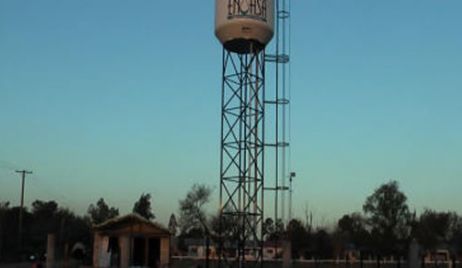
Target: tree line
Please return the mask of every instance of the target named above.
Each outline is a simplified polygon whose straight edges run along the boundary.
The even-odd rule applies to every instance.
[[[337,257],[347,250],[356,250],[368,255],[379,256],[405,256],[411,241],[416,240],[424,249],[429,251],[443,247],[451,250],[455,254],[462,254],[462,217],[454,212],[425,209],[419,216],[408,207],[406,195],[399,189],[399,184],[394,180],[380,186],[365,200],[361,211],[343,215],[334,226],[313,226],[310,219],[292,219],[286,224],[270,217],[265,219],[262,231],[264,240],[272,242],[287,240],[291,241],[293,258],[315,258],[328,259]],[[0,261],[10,261],[33,254],[39,256],[45,254],[47,234],[53,233],[56,237],[56,258],[64,258],[66,252],[78,255],[72,257],[85,259],[91,264],[92,236],[92,225],[96,225],[119,215],[119,209],[108,204],[101,197],[95,204],[90,204],[85,215],[78,215],[54,201],[35,200],[29,209],[23,208],[23,240],[20,246],[18,238],[18,223],[20,208],[11,206],[8,202],[0,202]],[[184,252],[187,251],[186,241],[191,238],[200,239],[207,238],[217,241],[220,232],[219,213],[209,214],[205,208],[209,201],[212,193],[211,188],[205,185],[195,184],[183,199],[179,200],[178,217],[172,212],[168,228],[178,242],[178,248]],[[154,220],[150,194],[142,194],[134,204],[132,211],[139,214],[149,220]],[[222,220],[223,231],[222,236],[232,240],[238,236],[238,223],[235,218],[229,217]],[[83,244],[88,251],[74,253],[71,248],[77,243]]]
[[[104,198],[100,198],[96,203],[90,204],[85,215],[77,215],[72,211],[65,207],[59,206],[57,202],[53,200],[49,201],[37,200],[32,203],[30,209],[26,207],[22,210],[23,218],[22,237],[22,241],[19,240],[19,215],[22,208],[10,206],[10,202],[0,202],[0,262],[6,262],[24,260],[32,256],[36,258],[41,258],[46,254],[47,234],[55,234],[56,256],[59,260],[67,257],[71,257],[91,263],[92,227],[94,225],[100,224],[109,219],[119,216],[119,209],[107,204]],[[134,204],[132,211],[150,220],[155,218],[151,205],[151,195],[143,193]],[[78,243],[82,244],[86,250],[71,250]]]
[[[453,255],[462,255],[462,217],[455,212],[426,209],[419,215],[409,207],[407,197],[400,189],[397,181],[390,181],[379,186],[371,195],[367,197],[362,207],[362,211],[343,215],[334,226],[327,226],[313,227],[310,219],[292,219],[285,225],[281,220],[268,217],[263,223],[263,240],[274,242],[285,240],[291,241],[293,258],[316,258],[327,259],[341,257],[343,253],[349,250],[359,251],[365,257],[377,257],[390,256],[399,257],[407,256],[410,243],[414,240],[420,244],[422,249],[430,252],[442,248],[450,250]],[[219,232],[218,215],[205,215],[204,206],[208,201],[212,190],[204,185],[195,185],[183,200],[179,201],[179,222],[172,213],[169,226],[172,234],[177,234],[180,249],[186,250],[185,241],[189,238],[200,238],[209,237],[213,240]],[[236,228],[239,224],[235,219],[229,218],[223,221],[223,235],[231,239],[238,234]]]
[[[360,251],[365,255],[377,257],[389,256],[400,257],[407,256],[410,243],[414,240],[419,243],[422,249],[429,252],[439,249],[447,249],[454,255],[460,255],[462,251],[462,217],[455,212],[426,209],[419,215],[408,207],[406,195],[399,188],[399,184],[395,181],[391,181],[380,186],[366,199],[362,207],[362,212],[356,212],[344,215],[339,219],[333,228],[321,227],[314,230],[311,225],[296,219],[291,220],[283,231],[288,239],[292,242],[293,257],[309,257],[331,258],[336,257],[346,250],[353,250]]]

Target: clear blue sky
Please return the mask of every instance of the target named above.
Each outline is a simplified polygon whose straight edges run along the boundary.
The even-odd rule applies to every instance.
[[[214,1],[126,1],[112,0],[44,1],[0,0],[0,200],[18,204],[19,177],[11,170],[24,167],[35,171],[26,182],[26,202],[54,199],[81,214],[100,197],[127,213],[142,192],[152,193],[155,213],[162,222],[166,222],[170,213],[177,211],[178,201],[196,181],[218,188],[220,112],[220,81],[221,49],[213,34]],[[386,1],[292,0],[292,167],[297,173],[294,201],[296,215],[302,218],[306,206],[314,213],[315,221],[329,223],[344,213],[360,210],[365,199],[377,186],[391,179],[398,180],[409,199],[410,206],[420,211],[425,207],[462,212],[462,2],[458,0],[392,0]],[[212,211],[218,204],[209,205]]]

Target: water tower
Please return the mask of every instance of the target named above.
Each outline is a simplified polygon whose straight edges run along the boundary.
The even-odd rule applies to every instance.
[[[262,265],[263,245],[263,233],[262,228],[264,208],[264,190],[265,104],[265,48],[272,38],[274,31],[274,5],[273,0],[216,0],[215,34],[223,46],[222,91],[221,145],[220,180],[220,226],[219,267],[237,267],[252,266],[257,267]]]

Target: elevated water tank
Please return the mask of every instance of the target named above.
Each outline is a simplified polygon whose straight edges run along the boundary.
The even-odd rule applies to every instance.
[[[262,49],[269,43],[273,36],[274,32],[274,4],[273,0],[216,0],[215,29],[215,33],[220,42],[224,45],[225,48],[233,52],[242,53],[256,52]]]

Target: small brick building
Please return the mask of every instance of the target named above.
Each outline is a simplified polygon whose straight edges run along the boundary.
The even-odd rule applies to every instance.
[[[145,219],[139,215],[134,213],[112,219],[93,227],[94,233],[93,256],[93,267],[116,267],[127,268],[132,266],[160,268],[167,267],[169,263],[170,235],[169,231],[165,228],[158,224]]]

